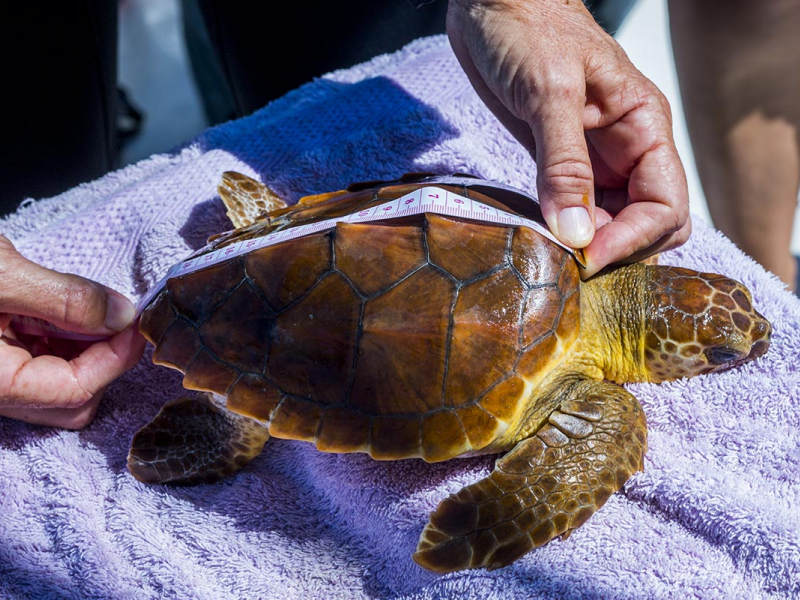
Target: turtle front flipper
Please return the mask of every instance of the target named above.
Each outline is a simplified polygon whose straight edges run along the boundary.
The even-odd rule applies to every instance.
[[[644,414],[636,398],[619,386],[605,382],[584,381],[573,387],[568,397],[533,436],[521,441],[497,463],[492,474],[478,483],[468,486],[440,503],[423,532],[413,558],[421,567],[440,572],[485,567],[491,570],[508,565],[532,549],[543,545],[558,536],[567,537],[571,531],[581,525],[636,472],[643,468],[643,458],[646,448],[646,424]]]
[[[198,398],[182,398],[168,402],[151,422],[137,432],[134,436],[128,458],[128,469],[138,480],[148,483],[195,484],[213,482],[240,469],[261,452],[269,436],[267,428],[254,420],[217,407],[205,395]]]

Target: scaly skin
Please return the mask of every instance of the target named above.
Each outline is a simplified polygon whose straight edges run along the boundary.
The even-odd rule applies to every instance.
[[[136,433],[128,459],[128,468],[138,480],[148,483],[175,483],[183,485],[213,482],[238,470],[260,453],[269,436],[267,429],[254,420],[220,408],[207,396],[178,398],[164,405],[156,417],[151,422]]]
[[[529,410],[505,443],[517,442],[513,449],[497,462],[493,474],[441,502],[421,536],[414,560],[427,569],[442,572],[468,568],[500,568],[560,535],[563,539],[583,523],[636,472],[642,469],[646,444],[646,422],[640,403],[628,391],[610,382],[657,381],[721,369],[758,357],[767,349],[770,332],[769,322],[753,310],[745,287],[724,277],[668,267],[630,265],[592,279],[581,290],[581,332],[573,350],[535,392]],[[675,352],[663,359],[667,343],[673,343]],[[680,353],[681,348],[700,347],[700,352]],[[693,326],[675,327],[679,319],[682,324],[691,317]],[[653,330],[666,330],[665,337],[654,337]],[[661,354],[653,352],[658,341]]]

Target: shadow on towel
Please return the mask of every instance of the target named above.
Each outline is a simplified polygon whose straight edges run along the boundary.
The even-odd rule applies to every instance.
[[[458,131],[437,111],[410,94],[393,80],[383,76],[376,76],[353,84],[321,79],[293,91],[246,118],[210,129],[198,138],[202,151],[225,150],[249,166],[291,205],[303,196],[341,189],[354,182],[379,179],[392,179],[418,168],[414,160],[426,151],[458,135]],[[442,164],[440,171],[447,172],[452,168]]]
[[[351,83],[320,79],[299,88],[247,117],[209,129],[190,144],[185,144],[166,156],[176,161],[183,152],[200,152],[199,161],[182,166],[195,185],[187,215],[173,208],[181,202],[169,193],[177,184],[167,179],[170,173],[156,173],[165,180],[162,186],[152,177],[150,190],[163,198],[151,197],[147,204],[151,207],[171,207],[171,213],[145,216],[153,224],[146,228],[136,249],[134,284],[137,296],[143,295],[151,283],[159,278],[164,265],[153,264],[151,247],[157,245],[162,254],[167,232],[176,229],[185,244],[183,253],[175,252],[172,263],[183,259],[185,255],[205,245],[209,236],[232,228],[216,189],[224,169],[208,171],[202,163],[205,158],[225,156],[212,162],[229,162],[232,168],[245,171],[265,182],[291,205],[302,196],[341,189],[354,182],[379,179],[391,180],[405,173],[419,170],[419,157],[460,134],[437,110],[412,95],[394,81],[382,75]],[[455,167],[435,160],[425,166],[430,171],[450,173]],[[179,171],[171,174],[180,181]],[[81,273],[90,278],[94,273]],[[81,272],[79,266],[71,271]]]

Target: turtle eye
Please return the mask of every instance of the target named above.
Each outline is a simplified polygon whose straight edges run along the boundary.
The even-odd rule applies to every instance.
[[[717,346],[709,349],[705,351],[705,354],[709,363],[716,365],[721,365],[729,363],[741,358],[741,353],[731,348],[724,346]]]

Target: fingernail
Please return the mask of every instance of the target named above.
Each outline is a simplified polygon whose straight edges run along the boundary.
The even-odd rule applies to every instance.
[[[591,218],[587,210],[583,207],[578,206],[563,209],[559,212],[557,220],[559,237],[561,241],[573,247],[584,247],[590,242],[594,234],[592,222]]]
[[[109,329],[115,331],[121,331],[131,323],[135,316],[135,307],[130,301],[123,297],[109,293],[107,303],[107,311],[104,325]]]

